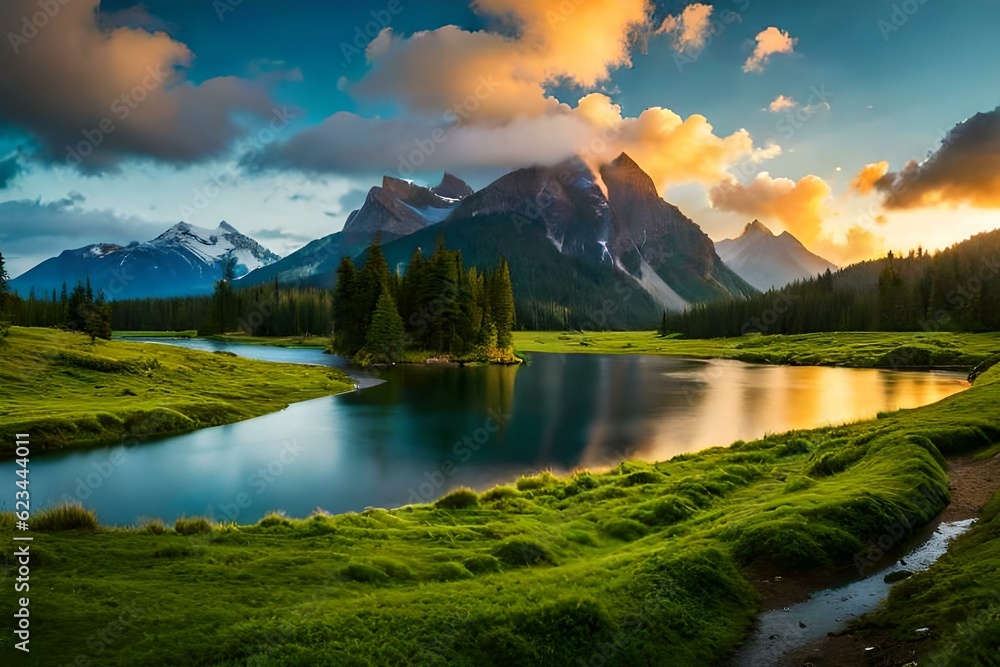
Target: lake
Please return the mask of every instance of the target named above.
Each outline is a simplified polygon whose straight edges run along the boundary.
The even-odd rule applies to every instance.
[[[657,461],[681,453],[785,431],[874,417],[877,412],[929,404],[969,387],[962,374],[813,367],[764,366],[724,360],[696,360],[654,356],[533,354],[530,363],[517,367],[401,366],[359,377],[360,391],[295,404],[283,411],[243,422],[139,444],[33,455],[31,463],[32,498],[36,507],[60,500],[79,499],[106,523],[128,524],[142,517],[160,517],[169,523],[182,514],[251,523],[273,509],[301,518],[319,507],[333,513],[430,501],[459,484],[482,489],[540,469],[559,471],[612,465],[628,456]],[[178,340],[167,343],[198,349],[224,349],[258,359],[347,367],[343,359],[314,350],[216,343],[202,340]]]

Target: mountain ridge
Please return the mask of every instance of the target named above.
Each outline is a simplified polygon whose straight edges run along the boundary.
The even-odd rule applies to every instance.
[[[821,274],[828,270],[837,271],[838,267],[824,258],[812,252],[798,239],[786,230],[777,236],[758,219],[746,224],[740,237],[720,240],[714,245],[722,261],[745,280],[761,291],[780,288],[793,282]]]

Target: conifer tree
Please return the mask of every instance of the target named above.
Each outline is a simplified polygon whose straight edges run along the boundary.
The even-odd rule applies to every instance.
[[[376,305],[366,337],[365,349],[371,356],[374,363],[391,364],[401,359],[404,345],[404,327],[402,318],[399,314],[395,303],[389,291],[388,287],[384,287]]]
[[[515,321],[514,299],[511,282],[508,263],[505,257],[501,257],[501,261],[492,281],[490,299],[490,308],[492,320],[497,330],[497,346],[502,350],[509,349],[512,345],[512,332]]]

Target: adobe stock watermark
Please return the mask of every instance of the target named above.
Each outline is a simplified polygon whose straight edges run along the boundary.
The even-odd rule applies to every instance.
[[[902,2],[892,5],[892,10],[887,18],[879,19],[876,24],[882,36],[884,41],[888,41],[890,37],[893,33],[897,32],[926,4],[928,0],[903,0]]]
[[[792,139],[796,131],[800,129],[821,110],[831,108],[830,100],[834,97],[834,93],[827,90],[824,83],[819,86],[810,86],[810,94],[804,105],[798,105],[785,111],[781,118],[775,123],[775,128],[786,141]]]
[[[101,664],[101,660],[93,661],[91,659],[100,657],[113,645],[122,638],[125,633],[134,626],[145,610],[139,605],[138,601],[133,601],[122,606],[118,616],[106,624],[105,627],[95,632],[88,637],[85,643],[91,653],[78,653],[70,664],[76,667],[88,667],[92,665]]]
[[[436,153],[437,149],[448,141],[450,132],[461,126],[463,122],[479,109],[483,102],[489,99],[500,86],[492,74],[479,76],[475,86],[468,95],[454,104],[442,116],[445,125],[436,127],[425,138],[413,140],[414,149],[398,156],[399,162],[397,171],[401,178],[409,178]]]
[[[864,575],[870,569],[876,566],[886,554],[909,538],[915,528],[922,525],[921,515],[929,516],[948,504],[950,500],[946,492],[936,487],[923,486],[918,491],[917,505],[919,511],[909,511],[900,519],[893,523],[884,526],[884,532],[877,537],[869,540],[865,546],[865,550],[855,556],[853,561],[859,575]]]
[[[75,145],[66,145],[66,166],[77,167],[99,147],[103,144],[107,137],[116,131],[119,123],[126,121],[129,117],[149,95],[153,91],[162,85],[171,73],[158,64],[156,67],[148,66],[143,80],[129,91],[114,99],[109,106],[110,115],[101,119],[95,127],[82,130],[83,139]]]
[[[347,67],[356,57],[364,57],[368,47],[381,33],[384,29],[390,27],[392,20],[404,11],[403,0],[390,0],[384,8],[370,10],[371,20],[355,26],[351,41],[341,41],[339,47],[342,58],[341,67]]]
[[[19,54],[21,48],[26,45],[40,33],[58,14],[62,8],[72,0],[38,0],[37,5],[39,11],[23,16],[19,32],[8,31],[7,37],[14,53]]]
[[[442,459],[437,468],[425,472],[424,476],[426,480],[416,488],[410,487],[407,504],[418,504],[430,502],[440,496],[448,481],[458,470],[459,464],[466,463],[487,443],[492,435],[500,431],[502,426],[513,416],[491,408],[487,412],[487,417],[483,425],[453,444],[451,452],[452,456]]]
[[[190,202],[179,205],[178,210],[182,220],[193,220],[201,212],[208,208],[212,201],[221,195],[224,190],[234,185],[241,173],[241,162],[251,161],[265,149],[289,124],[301,115],[284,107],[273,107],[271,118],[265,127],[259,129],[252,136],[245,138],[234,147],[240,158],[229,162],[210,177],[199,187],[193,188]]]
[[[679,73],[683,73],[685,67],[696,62],[711,44],[723,34],[734,23],[742,23],[742,16],[737,12],[730,9],[722,9],[719,13],[719,18],[711,18],[710,23],[710,28],[704,43],[694,50],[674,50],[673,61]],[[733,3],[738,5],[741,11],[745,11],[750,5],[750,0],[733,0]]]
[[[245,485],[254,492],[252,497],[247,491],[241,491],[234,496],[231,502],[224,502],[219,505],[220,512],[230,521],[236,521],[242,512],[252,506],[255,497],[262,495],[285,471],[292,464],[299,459],[306,448],[293,439],[282,442],[283,446],[279,454],[265,465],[260,467],[248,476]],[[214,518],[211,506],[208,514]]]

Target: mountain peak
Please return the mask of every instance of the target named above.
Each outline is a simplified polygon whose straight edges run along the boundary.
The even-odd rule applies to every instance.
[[[626,186],[633,191],[658,196],[655,185],[649,175],[626,153],[622,152],[614,161],[601,167],[600,174],[607,186],[611,189],[611,183],[614,182],[621,186]]]
[[[237,234],[241,233],[239,231],[227,222],[223,220],[219,223],[218,229],[224,232]]]
[[[755,219],[751,222],[746,224],[742,235],[745,236],[754,233],[761,233],[770,236],[774,236],[773,232],[760,221]]]
[[[474,190],[465,182],[461,179],[446,171],[443,176],[441,182],[437,185],[430,190],[442,198],[456,199],[460,200],[474,193]]]

